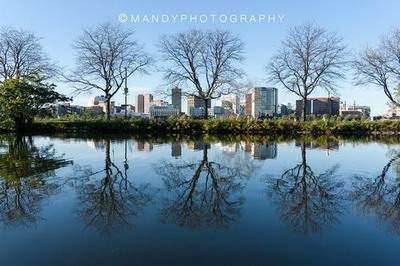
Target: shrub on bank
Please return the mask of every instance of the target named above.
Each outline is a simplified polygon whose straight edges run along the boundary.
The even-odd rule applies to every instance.
[[[323,135],[359,135],[382,134],[398,134],[400,131],[400,120],[371,121],[365,120],[316,119],[304,122],[299,122],[288,119],[279,119],[261,120],[246,118],[238,118],[210,119],[206,120],[194,119],[187,117],[177,117],[166,119],[152,119],[132,118],[126,120],[122,118],[116,118],[109,121],[98,118],[90,119],[84,119],[76,117],[70,117],[61,119],[37,119],[33,125],[33,131],[48,132],[111,132],[115,133],[122,132],[128,133],[133,132],[157,134],[175,133],[180,134],[201,134],[205,133],[214,134],[250,134],[273,135],[301,135],[306,134],[318,136]]]

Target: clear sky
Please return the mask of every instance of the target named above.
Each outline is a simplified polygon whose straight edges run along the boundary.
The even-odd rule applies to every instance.
[[[176,0],[160,1],[114,0],[101,1],[89,0],[73,0],[65,1],[43,0],[0,0],[2,11],[0,18],[0,25],[8,25],[33,31],[42,38],[42,43],[46,52],[58,63],[65,68],[72,68],[74,63],[73,57],[74,53],[71,45],[83,28],[93,26],[99,23],[110,21],[118,22],[119,14],[136,15],[203,15],[209,15],[206,23],[182,21],[175,23],[122,23],[123,27],[134,28],[139,41],[144,44],[148,52],[157,56],[157,43],[161,34],[172,33],[191,28],[215,28],[228,29],[240,35],[246,44],[246,60],[243,67],[250,79],[260,86],[268,86],[264,68],[273,53],[277,50],[289,27],[306,22],[314,22],[341,35],[350,49],[355,52],[369,44],[375,45],[382,34],[400,26],[400,0],[375,1],[371,0],[304,1],[228,0]],[[350,74],[346,81],[339,84],[338,93],[343,101],[371,106],[373,114],[379,114],[387,110],[387,101],[382,91],[374,87],[354,87]],[[212,23],[210,15],[242,15],[252,15],[284,15],[283,23],[245,23],[221,22],[218,18]],[[153,90],[163,83],[160,73],[152,73],[147,76],[134,77],[128,82],[131,89],[129,102],[133,103],[136,94]],[[280,89],[279,94],[279,103],[294,102],[296,97]],[[96,92],[92,94],[76,96],[75,103],[87,105],[88,101]],[[71,90],[64,84],[59,84],[59,91],[70,94]],[[122,102],[122,92],[116,98],[117,102]]]

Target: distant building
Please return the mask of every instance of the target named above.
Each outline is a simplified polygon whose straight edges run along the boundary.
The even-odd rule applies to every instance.
[[[172,89],[172,104],[175,108],[179,110],[179,112],[182,112],[182,90],[180,88],[176,87]]]
[[[192,95],[187,97],[187,106],[189,111],[191,107],[192,108],[200,108],[200,107],[204,108],[205,102],[201,97],[197,96],[194,96]],[[206,108],[211,108],[211,99],[208,99]]]
[[[156,99],[158,100],[153,100],[151,103],[151,105],[160,106],[165,106],[170,104],[166,101],[161,99]]]
[[[188,110],[188,115],[192,117],[199,118],[200,118],[204,117],[205,113],[205,109],[202,107],[190,107]]]
[[[259,87],[255,87],[252,94],[252,103],[251,107],[252,117],[257,118],[276,115],[277,111],[277,104],[278,100],[277,89],[275,88]]]
[[[244,114],[247,116],[251,116],[252,114],[252,94],[250,93],[245,95],[245,110]]]
[[[93,100],[93,106],[100,106],[103,110],[104,113],[107,113],[107,100],[105,96],[95,96]],[[110,101],[110,114],[114,114],[115,104],[115,102],[114,101]]]
[[[95,106],[99,105],[100,102],[105,102],[106,100],[105,96],[95,96],[91,104],[91,105]]]
[[[56,104],[53,109],[55,114],[57,117],[61,117],[67,115],[82,115],[85,109],[84,107],[75,105],[71,105],[70,103],[59,103],[61,104]]]
[[[238,95],[236,94],[231,94],[223,96],[222,95],[221,102],[221,106],[225,108],[225,110],[229,110],[231,113],[236,114],[238,115],[240,112],[240,99]]]
[[[136,111],[139,113],[144,113],[144,95],[142,94],[138,94],[140,95],[137,95]]]
[[[295,112],[294,111],[293,109],[292,111],[291,105],[279,104],[281,105],[278,105],[277,111],[278,115],[283,116],[287,116]]]
[[[102,115],[104,114],[103,109],[103,107],[96,105],[97,106],[93,106],[85,107],[85,112],[86,112],[93,115]]]
[[[211,107],[211,99],[208,99],[207,102],[207,106],[205,107],[205,102],[201,97],[192,95],[187,97],[187,111],[190,116],[197,117],[203,117],[205,112],[205,108],[212,108]]]
[[[156,105],[151,105],[149,111],[151,119],[152,118],[164,118],[174,116],[179,116],[180,114],[180,112],[172,105],[160,105],[162,106]]]
[[[153,101],[153,95],[151,94],[144,94],[144,112],[142,112],[147,114],[150,113],[150,107]]]
[[[340,103],[340,98],[338,97],[309,97],[307,100],[307,114],[305,115],[313,115],[317,116],[326,115],[339,115]],[[301,116],[303,112],[303,100],[297,100],[296,103],[296,114],[297,116]]]
[[[384,117],[389,118],[400,118],[400,107],[394,105],[390,105],[388,110],[386,114],[385,113]]]
[[[352,105],[347,105],[346,102],[341,106],[340,112],[339,112],[342,117],[349,118],[355,118],[359,119],[364,118],[369,118],[370,116],[371,110],[369,106],[360,106],[355,104],[355,103]]]
[[[214,106],[212,109],[212,115],[216,117],[222,117],[226,115],[225,110],[225,108],[221,106]]]

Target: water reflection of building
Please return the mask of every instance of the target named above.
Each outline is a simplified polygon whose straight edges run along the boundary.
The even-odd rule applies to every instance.
[[[207,149],[211,148],[210,147],[210,144],[207,144],[202,141],[191,141],[193,142],[188,142],[187,144],[187,148],[191,150],[202,150],[206,148]]]
[[[153,145],[151,143],[142,141],[138,140],[140,141],[137,141],[137,150],[140,151],[149,152],[153,150]]]
[[[221,150],[226,153],[234,153],[238,152],[240,145],[239,143],[218,143],[214,145],[216,146]]]
[[[88,146],[93,149],[102,151],[103,149],[104,151],[105,145],[105,144],[103,140],[88,140],[87,143]]]
[[[245,145],[244,150],[252,155],[254,159],[259,160],[271,159],[275,159],[277,156],[277,144],[275,143],[245,143]]]
[[[305,143],[305,147],[309,149],[318,149],[327,151],[334,150],[339,150],[339,142],[337,141],[331,141],[327,142],[323,142],[319,143],[317,142],[313,142]],[[300,147],[302,144],[302,142],[296,141],[295,144],[296,147]]]
[[[181,143],[177,142],[172,142],[171,147],[171,156],[174,157],[180,157],[181,155]]]

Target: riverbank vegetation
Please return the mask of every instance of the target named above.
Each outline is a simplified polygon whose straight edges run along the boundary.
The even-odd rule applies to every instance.
[[[324,135],[339,136],[357,136],[380,135],[398,135],[400,132],[400,120],[384,120],[380,121],[360,120],[321,119],[302,122],[289,119],[279,119],[261,120],[245,118],[210,119],[204,120],[185,117],[165,119],[116,119],[106,120],[93,118],[93,119],[74,117],[69,118],[59,119],[49,118],[43,119],[36,119],[32,125],[31,132],[44,133],[94,133],[98,134],[103,133],[138,133],[154,135],[173,134],[187,134],[192,135],[213,134],[217,135],[230,134],[275,135],[291,136],[304,135],[320,136]]]

